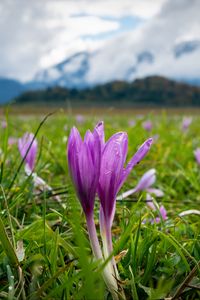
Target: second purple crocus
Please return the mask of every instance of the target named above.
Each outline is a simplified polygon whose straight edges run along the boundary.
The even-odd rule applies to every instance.
[[[152,143],[152,139],[148,139],[138,150],[129,162],[125,168],[124,164],[125,165],[128,147],[128,138],[126,132],[120,132],[113,135],[105,144],[102,151],[100,174],[98,189],[98,193],[100,201],[100,227],[103,244],[104,253],[105,259],[111,254],[113,250],[112,243],[112,238],[111,229],[114,216],[115,212],[116,200],[117,194],[131,171],[133,167],[139,163],[144,157],[148,152]],[[113,277],[119,278],[114,258],[112,259]]]
[[[134,166],[138,164],[144,157],[148,152],[152,143],[152,139],[151,138],[144,142],[144,143],[138,150],[129,162],[125,168],[124,166],[126,159],[128,147],[128,138],[126,132],[120,132],[113,135],[106,143],[102,152],[102,157],[100,173],[99,184],[98,189],[98,193],[100,200],[101,206],[106,224],[110,227],[112,224],[115,209],[116,197],[118,192],[122,186]]]

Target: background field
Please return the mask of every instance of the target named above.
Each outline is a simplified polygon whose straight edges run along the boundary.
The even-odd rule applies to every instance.
[[[81,111],[74,111],[73,115],[69,109],[65,111],[60,110],[48,117],[37,133],[39,147],[35,172],[53,188],[52,194],[34,190],[32,177],[26,177],[16,143],[9,143],[9,137],[20,138],[26,131],[36,133],[46,111],[32,110],[33,115],[25,115],[23,109],[14,115],[4,113],[1,120],[7,122],[7,127],[0,129],[1,188],[1,217],[11,242],[19,257],[21,253],[20,267],[16,268],[13,263],[0,244],[0,299],[110,299],[101,277],[101,265],[93,260],[85,226],[85,219],[75,195],[68,172],[66,156],[67,139],[72,126],[77,126],[83,136],[88,128],[92,129],[99,120],[104,120],[106,139],[118,131],[127,131],[129,139],[128,160],[147,137],[153,136],[155,140],[148,155],[131,173],[122,189],[124,191],[134,187],[143,174],[151,168],[157,169],[157,180],[154,186],[164,191],[164,197],[155,200],[160,205],[164,205],[167,211],[168,219],[159,223],[150,222],[160,214],[153,212],[146,206],[145,192],[134,195],[127,200],[117,202],[116,213],[113,226],[113,239],[115,256],[125,249],[129,251],[118,263],[122,286],[128,299],[161,299],[171,297],[190,300],[200,298],[199,268],[194,273],[185,286],[181,286],[187,276],[200,260],[200,216],[193,214],[181,218],[178,214],[184,211],[194,209],[198,210],[200,205],[200,168],[195,159],[193,151],[200,146],[200,116],[196,113],[192,114],[192,123],[186,132],[182,132],[181,125],[185,110],[178,114],[173,110],[166,112],[161,110],[145,115],[139,110],[120,112],[116,110],[96,111],[91,109],[89,114],[82,110],[83,117],[81,122],[77,116]],[[151,132],[146,132],[142,125],[143,120],[152,120],[153,128]],[[97,200],[95,208],[97,225],[99,204]],[[63,203],[57,203],[54,197],[58,193]],[[134,126],[128,125],[131,120],[136,121]]]

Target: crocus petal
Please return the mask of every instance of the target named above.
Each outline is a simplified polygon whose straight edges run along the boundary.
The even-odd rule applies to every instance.
[[[101,146],[102,152],[105,144],[105,138],[104,129],[104,125],[103,121],[102,121],[98,123],[95,128],[96,129],[98,133],[100,138]]]
[[[18,140],[18,148],[22,157],[24,158],[26,155],[25,161],[26,163],[32,171],[33,171],[35,163],[36,156],[37,150],[37,143],[36,138],[33,142],[34,136],[34,134],[30,133],[25,133],[23,137]],[[30,144],[32,143],[32,145]],[[31,147],[29,146],[31,145]],[[28,154],[27,152],[28,150]],[[30,147],[30,150],[29,148]]]
[[[94,137],[91,131],[89,130],[87,130],[84,138],[84,143],[86,144],[89,149],[92,156],[93,162],[94,160]]]
[[[109,218],[113,213],[115,202],[115,198],[118,191],[122,172],[123,172],[123,167],[126,159],[127,151],[127,145],[128,143],[127,138],[127,134],[123,132],[119,132],[114,135],[109,139],[104,148],[102,155],[99,183],[98,192],[102,207],[104,211],[105,218]]]
[[[140,191],[148,188],[155,183],[156,179],[156,171],[155,169],[151,169],[145,173],[141,178],[135,189],[136,191]]]
[[[78,131],[74,126],[71,130],[68,142],[68,161],[69,169],[73,182],[75,186],[79,186],[80,176],[78,176],[78,162],[77,160],[78,152],[81,146],[82,142],[80,135]]]
[[[116,199],[116,200],[120,200],[124,199],[128,197],[136,192],[136,189],[134,188],[132,189],[131,189],[119,195]]]
[[[162,206],[164,205],[160,206],[159,211],[161,216],[163,220],[166,220],[167,218],[167,212],[164,206]],[[152,202],[147,202],[147,204],[149,207],[150,208],[154,211],[158,210],[157,209],[154,203],[153,204],[153,200]],[[156,217],[156,220],[155,218],[156,223],[159,223],[160,221],[160,217]]]
[[[163,220],[166,220],[167,218],[167,212],[164,206],[162,205],[159,210]]]
[[[136,165],[144,158],[150,149],[151,145],[154,139],[150,138],[143,143],[135,154],[127,165],[127,166],[124,171],[122,176],[120,186],[122,185],[133,168]]]
[[[148,195],[146,198],[146,200],[148,200],[147,204],[149,208],[151,208],[154,212],[156,209],[156,207],[152,200],[152,198],[150,194],[146,194]]]
[[[95,197],[99,176],[100,169],[101,149],[100,141],[99,136],[95,129],[93,135],[89,130],[86,134],[83,142],[77,129],[73,128],[70,133],[68,145],[68,161],[70,173],[76,190],[77,195],[80,201],[84,211],[86,215],[93,211]]]
[[[163,197],[164,195],[163,191],[159,189],[153,188],[148,188],[146,189],[147,191],[148,192],[155,195],[157,197]]]

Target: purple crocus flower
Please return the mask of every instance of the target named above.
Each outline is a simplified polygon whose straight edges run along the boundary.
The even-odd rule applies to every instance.
[[[101,147],[100,138],[97,130],[94,129],[93,133],[88,130],[85,135],[84,140],[82,140],[80,135],[77,129],[73,127],[70,133],[68,141],[68,148],[67,153],[69,169],[72,180],[76,190],[77,196],[81,204],[86,217],[87,224],[89,236],[93,251],[94,254],[97,259],[102,258],[102,256],[99,244],[97,237],[93,214],[95,197],[98,183],[99,179],[101,158]]]
[[[150,222],[153,223],[159,223],[161,222],[161,218],[162,218],[163,221],[167,220],[168,216],[167,218],[167,212],[164,206],[162,204],[158,209],[159,211],[159,215],[160,213],[161,217],[160,219],[160,216],[152,220],[152,218]],[[148,206],[154,211],[158,210],[157,209],[155,205],[153,202],[148,202]]]
[[[146,197],[147,205],[154,211],[156,211],[156,207],[152,200],[152,194],[156,196],[156,197],[160,197],[164,196],[164,194],[162,190],[150,187],[155,183],[156,179],[156,171],[155,169],[151,169],[145,173],[141,178],[136,187],[121,194],[117,199],[117,200],[121,200],[137,192],[142,191],[146,191]],[[167,216],[167,213],[163,205],[159,208],[159,210],[163,220],[166,220]],[[157,223],[161,222],[160,221],[160,217],[157,217],[155,221]]]
[[[128,138],[126,132],[120,132],[115,134],[109,139],[105,145],[102,153],[102,157],[99,182],[98,193],[103,213],[106,222],[110,227],[112,224],[112,219],[114,215],[116,197],[118,192],[128,176],[133,167],[141,161],[148,152],[152,143],[152,138],[149,139],[143,144],[132,158],[124,169],[124,165],[126,160],[128,143]]]
[[[25,158],[25,172],[27,176],[31,176],[33,180],[34,185],[37,189],[41,189],[45,190],[52,191],[52,188],[40,177],[34,171],[35,164],[38,144],[36,139],[34,139],[34,134],[32,133],[25,133],[23,137],[18,140],[18,148],[22,158]],[[54,198],[57,202],[61,203],[61,200],[59,196],[54,196]]]
[[[69,169],[72,180],[76,190],[77,196],[82,206],[86,219],[89,237],[93,252],[96,259],[103,259],[102,253],[98,239],[94,219],[94,212],[93,214],[95,197],[99,180],[101,163],[101,155],[103,147],[104,135],[103,122],[98,123],[93,132],[87,131],[85,135],[84,140],[82,140],[78,131],[74,126],[71,131],[68,142],[68,150],[67,152]],[[108,288],[112,294],[113,298],[117,300],[118,298],[117,292],[118,288],[117,282],[113,274],[111,265],[108,263],[105,268],[103,272],[103,277]]]
[[[152,129],[153,125],[151,121],[149,120],[145,121],[142,123],[143,128],[147,131],[150,132]]]
[[[25,158],[26,166],[26,168],[30,170],[31,172],[34,170],[35,162],[37,151],[37,140],[35,139],[34,138],[34,134],[32,133],[25,133],[23,137],[18,140],[18,148],[22,158]],[[34,141],[32,140],[34,139]],[[29,148],[30,146],[30,150]]]
[[[194,152],[195,157],[198,164],[200,165],[200,148],[197,148]]]
[[[126,192],[122,193],[117,199],[118,200],[124,199],[133,194],[140,191],[146,191],[147,193],[147,199],[148,197],[149,199],[148,194],[153,194],[157,197],[161,197],[165,194],[160,189],[152,188],[151,186],[155,183],[156,179],[156,170],[154,169],[150,169],[143,175],[138,183],[135,188],[131,189]],[[151,199],[151,196],[150,197]]]
[[[189,127],[192,122],[192,118],[190,117],[184,117],[182,121],[182,131],[184,131],[184,132],[188,130]]]
[[[100,227],[103,244],[104,254],[105,258],[109,256],[113,252],[112,243],[112,239],[111,228],[114,216],[116,203],[116,197],[118,192],[122,186],[133,167],[141,161],[148,152],[152,143],[152,139],[148,139],[139,149],[129,162],[125,168],[124,165],[126,160],[128,145],[128,138],[126,132],[120,132],[115,134],[107,141],[102,149],[102,153],[100,173],[98,191],[100,202]],[[116,266],[114,259],[112,259],[113,276],[118,278],[118,274]]]

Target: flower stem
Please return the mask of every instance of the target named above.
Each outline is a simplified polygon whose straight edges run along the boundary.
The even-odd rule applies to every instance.
[[[86,219],[87,225],[89,237],[93,253],[96,259],[101,259],[103,258],[101,249],[99,243],[96,230],[94,219],[93,213],[92,213],[88,215],[87,214]]]
[[[98,239],[95,225],[93,213],[91,214],[86,216],[86,219],[89,237],[93,253],[96,259],[100,259],[103,260],[103,256],[102,253]],[[117,292],[118,288],[113,272],[112,264],[109,262],[104,269],[102,275],[105,282],[109,291],[111,292],[113,300],[119,300]],[[108,256],[104,258],[106,259],[109,255],[106,255]]]
[[[112,237],[111,228],[108,224],[108,226],[106,226],[106,240],[107,242],[108,256],[113,252]],[[115,278],[119,279],[119,276],[115,260],[114,256],[112,256],[112,263],[114,271],[114,274],[112,274],[116,277]]]

